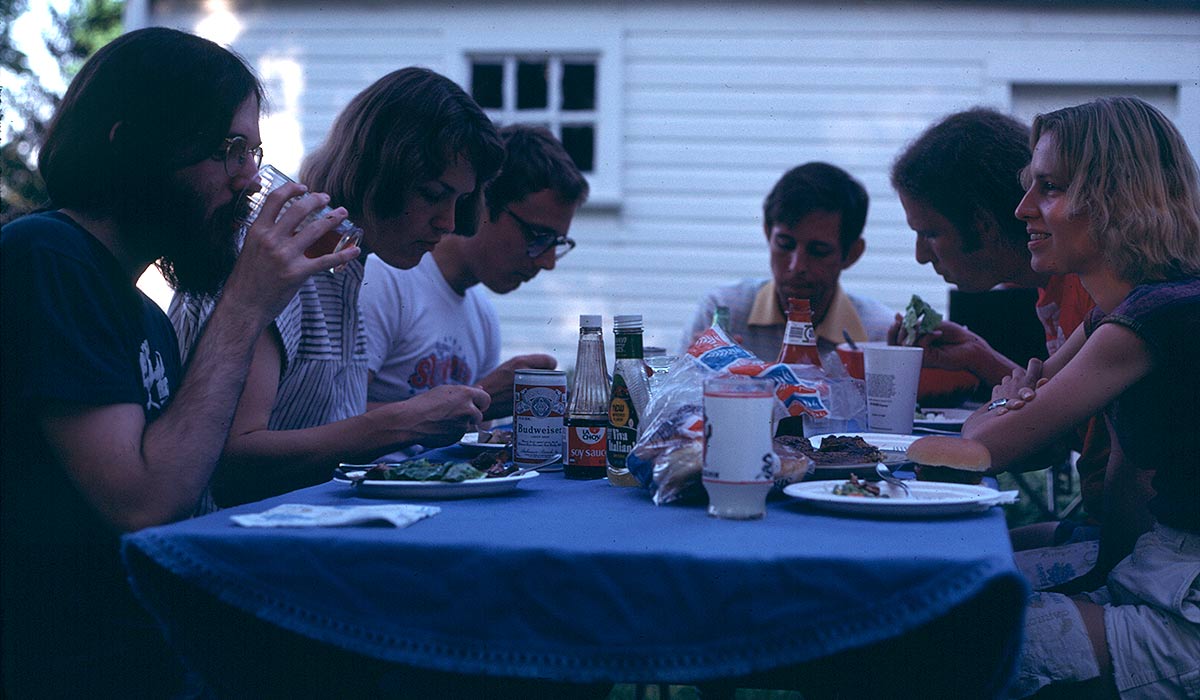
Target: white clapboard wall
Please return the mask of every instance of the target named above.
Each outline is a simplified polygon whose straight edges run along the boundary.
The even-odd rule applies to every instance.
[[[1194,150],[1200,147],[1200,9],[1186,3],[1070,3],[756,2],[418,3],[344,0],[339,2],[229,1],[224,3],[140,2],[144,22],[192,30],[228,44],[247,58],[266,79],[273,110],[262,126],[268,161],[294,173],[304,153],[319,143],[335,115],[355,93],[386,72],[407,65],[424,65],[464,82],[466,51],[537,49],[603,52],[600,129],[612,128],[621,138],[601,156],[616,174],[614,187],[578,215],[571,232],[580,245],[557,266],[510,295],[494,297],[503,325],[505,354],[548,350],[567,366],[573,365],[578,313],[602,313],[608,335],[613,313],[643,313],[648,345],[675,346],[699,296],[714,285],[769,273],[760,217],[762,198],[786,168],[811,160],[829,160],[862,180],[872,199],[865,235],[868,252],[842,279],[847,288],[900,309],[915,292],[945,311],[947,287],[933,271],[912,259],[913,236],[889,182],[890,163],[907,142],[941,115],[981,103],[1023,116],[1108,93],[1142,94],[1175,118]]]

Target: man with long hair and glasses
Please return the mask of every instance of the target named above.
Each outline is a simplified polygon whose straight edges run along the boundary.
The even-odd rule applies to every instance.
[[[519,369],[553,369],[556,359],[546,354],[518,355],[500,364],[500,331],[497,313],[479,285],[499,295],[511,292],[543,270],[551,270],[576,244],[567,234],[576,209],[588,196],[588,184],[560,143],[544,128],[516,125],[501,129],[507,157],[499,175],[485,188],[485,214],[474,237],[448,236],[413,269],[400,271],[372,256],[368,258],[362,301],[368,341],[368,366],[372,374],[367,397],[372,402],[402,401],[445,384],[480,384],[493,399],[484,417],[490,419],[511,415],[514,372]]]
[[[265,216],[245,233],[241,258],[237,258],[234,213],[258,163],[261,84],[241,59],[210,41],[168,28],[150,28],[126,34],[98,51],[71,82],[39,152],[39,168],[51,198],[51,208],[15,220],[0,231],[0,317],[5,337],[2,350],[2,541],[3,694],[9,697],[172,697],[184,688],[184,674],[155,625],[134,599],[118,554],[121,534],[187,517],[194,512],[220,456],[258,337],[310,274],[355,258],[357,248],[308,260],[303,251],[346,217],[342,209],[292,232],[326,197],[320,194],[292,208],[274,223],[285,199],[303,191],[295,184],[266,199]],[[154,261],[177,289],[208,295],[223,281],[225,292],[185,374],[168,317],[134,283]]]
[[[452,444],[480,421],[490,401],[487,393],[473,386],[445,386],[414,401],[367,406],[367,334],[359,311],[365,259],[368,252],[390,267],[411,268],[443,238],[455,232],[470,236],[477,224],[481,188],[499,169],[505,154],[496,128],[471,97],[450,79],[428,69],[409,67],[390,72],[359,92],[337,116],[325,141],[304,160],[298,180],[329,193],[334,202],[347,208],[351,220],[363,228],[362,255],[340,270],[312,276],[272,323],[272,332],[261,337],[213,486],[215,505],[235,505],[326,481],[338,462],[362,462],[413,443]],[[177,295],[170,312],[185,353],[207,334],[203,327],[212,303]]]

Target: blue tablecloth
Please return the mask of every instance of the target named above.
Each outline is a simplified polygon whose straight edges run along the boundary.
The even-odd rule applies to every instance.
[[[691,682],[766,672],[901,636],[943,617],[969,601],[983,602],[992,630],[962,629],[962,640],[981,633],[995,638],[996,654],[973,662],[1001,687],[1010,675],[1019,641],[1025,584],[1014,567],[1001,509],[953,518],[913,520],[862,519],[823,514],[786,498],[770,501],[764,520],[741,522],[712,519],[699,506],[653,506],[644,490],[611,488],[605,481],[577,482],[552,472],[527,481],[510,495],[438,502],[443,512],[407,528],[255,529],[233,525],[230,514],[258,512],[283,503],[359,504],[372,502],[333,482],[195,519],[142,531],[124,538],[123,551],[134,587],[169,631],[180,619],[171,586],[191,586],[261,620],[310,639],[372,658],[435,671],[582,682]]]

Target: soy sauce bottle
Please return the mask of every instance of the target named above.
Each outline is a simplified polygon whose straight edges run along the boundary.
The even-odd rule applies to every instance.
[[[606,464],[609,391],[607,367],[600,315],[585,314],[580,316],[580,332],[573,381],[566,414],[566,452],[564,456],[564,476],[571,479],[593,479],[606,477]]]

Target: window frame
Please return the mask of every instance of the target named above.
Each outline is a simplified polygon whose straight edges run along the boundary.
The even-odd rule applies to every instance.
[[[473,62],[481,58],[504,59],[506,78],[510,67],[506,64],[522,59],[559,58],[551,66],[581,58],[594,61],[596,73],[595,108],[589,111],[563,111],[551,103],[546,111],[554,119],[534,118],[532,110],[514,111],[486,109],[487,113],[505,121],[512,114],[520,114],[526,121],[571,123],[575,114],[592,116],[579,119],[594,124],[595,136],[594,171],[586,175],[591,192],[584,208],[614,208],[621,204],[623,163],[622,138],[622,66],[619,33],[615,31],[581,32],[577,30],[525,28],[513,31],[506,27],[503,43],[496,43],[494,26],[477,33],[465,31],[450,37],[448,75],[470,93]],[[515,90],[515,82],[502,84],[505,93]],[[515,99],[506,94],[504,104],[515,106]],[[553,86],[550,95],[560,91],[560,86]],[[559,78],[556,72],[550,80]]]
[[[501,108],[482,106],[489,116],[499,124],[526,123],[544,124],[561,139],[563,126],[585,125],[593,127],[593,172],[584,172],[590,178],[595,173],[599,153],[598,134],[600,126],[600,112],[597,107],[585,110],[566,110],[562,108],[563,94],[561,82],[566,64],[590,64],[598,70],[593,89],[598,92],[598,75],[599,57],[593,54],[544,53],[540,54],[489,54],[468,55],[468,75],[473,77],[473,66],[480,64],[499,64],[501,68]],[[517,103],[517,85],[518,65],[523,62],[545,62],[547,66],[547,99],[545,108],[518,108]],[[473,92],[473,85],[463,85],[469,92]]]

